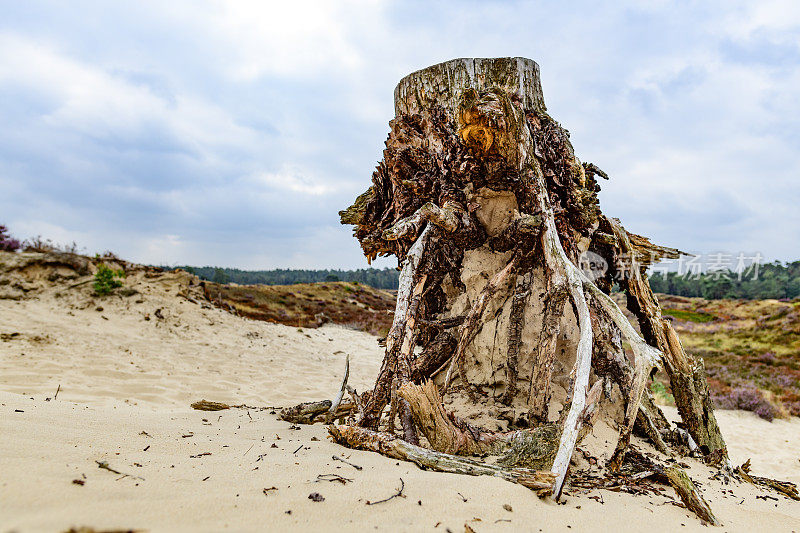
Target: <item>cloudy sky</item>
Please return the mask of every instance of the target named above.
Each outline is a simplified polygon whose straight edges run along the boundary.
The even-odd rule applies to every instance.
[[[613,177],[602,185],[601,207],[632,231],[650,236],[657,242],[695,252],[760,252],[770,259],[799,259],[800,251],[800,1],[477,2],[215,1],[52,2],[0,0],[0,218],[19,238],[40,234],[60,242],[75,241],[90,252],[110,249],[127,258],[147,263],[239,266],[243,268],[324,267],[358,268],[366,265],[348,228],[339,226],[337,212],[367,187],[393,115],[392,92],[397,81],[408,72],[454,57],[526,56],[540,63],[547,108],[570,131],[579,158],[598,164]]]

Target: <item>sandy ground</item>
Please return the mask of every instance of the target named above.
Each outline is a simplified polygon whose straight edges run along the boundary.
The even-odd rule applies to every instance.
[[[361,391],[374,380],[382,355],[373,336],[336,327],[305,330],[247,320],[177,297],[186,278],[169,274],[156,279],[132,278],[125,282],[140,293],[127,297],[92,298],[88,290],[48,291],[33,301],[0,300],[0,531],[62,531],[71,527],[134,528],[151,531],[465,531],[466,524],[475,531],[685,531],[706,530],[695,516],[675,504],[669,488],[664,496],[638,497],[606,491],[572,492],[560,504],[540,499],[523,487],[492,478],[436,474],[371,453],[348,450],[328,441],[322,425],[295,427],[278,419],[273,409],[243,408],[210,413],[191,410],[188,403],[202,398],[252,406],[277,406],[333,396],[338,388],[346,353],[351,357],[351,384]],[[754,472],[800,483],[800,420],[765,422],[746,412],[718,413],[735,464],[751,457]],[[748,486],[709,479],[711,472],[694,463],[690,472],[723,523],[722,531],[800,531],[800,503]],[[317,479],[331,473],[348,479],[345,484]],[[394,494],[403,480],[403,497],[368,506]],[[321,494],[325,501],[311,501],[311,493]],[[361,470],[332,458],[345,458]],[[98,467],[100,461],[121,474]]]

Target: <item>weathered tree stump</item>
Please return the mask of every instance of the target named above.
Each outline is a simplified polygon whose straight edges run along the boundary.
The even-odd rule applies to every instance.
[[[619,430],[619,439],[607,455],[612,473],[622,465],[636,420],[659,451],[671,453],[668,424],[653,402],[641,403],[652,370],[665,365],[686,430],[702,452],[727,465],[727,454],[709,399],[702,365],[686,354],[650,290],[644,268],[663,257],[678,257],[678,250],[661,247],[627,231],[599,210],[597,176],[608,178],[596,165],[577,160],[567,131],[546,113],[537,63],[525,58],[455,59],[403,77],[395,91],[395,111],[385,149],[369,189],[341,214],[342,223],[351,224],[367,258],[395,255],[402,266],[394,320],[387,337],[385,357],[373,390],[363,393],[354,431],[331,430],[338,441],[401,456],[395,436],[379,432],[382,420],[392,432],[397,415],[407,444],[428,446],[436,452],[460,455],[503,454],[503,477],[514,479],[507,469],[534,467],[553,472],[552,494],[560,496],[575,447],[594,424],[605,423]],[[616,282],[627,294],[627,307],[638,317],[642,338],[609,295]],[[589,260],[597,269],[580,268]],[[467,420],[490,426],[481,428]]]

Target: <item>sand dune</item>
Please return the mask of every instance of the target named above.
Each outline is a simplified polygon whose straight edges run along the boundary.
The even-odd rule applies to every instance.
[[[213,413],[190,410],[189,403],[201,398],[260,407],[285,405],[332,396],[338,388],[346,353],[351,357],[351,383],[361,391],[375,379],[382,353],[373,336],[337,327],[306,330],[246,320],[178,295],[190,290],[191,276],[177,272],[150,278],[139,272],[125,281],[136,294],[98,299],[86,288],[49,287],[27,301],[0,300],[0,432],[3,444],[0,460],[0,531],[62,531],[71,527],[136,528],[151,531],[369,531],[465,531],[465,524],[477,531],[652,531],[705,530],[696,517],[677,505],[670,488],[662,496],[638,497],[606,491],[570,491],[563,505],[540,499],[525,488],[496,479],[432,473],[370,453],[348,450],[328,442],[323,425],[294,427],[278,419],[273,409],[234,409]],[[749,413],[721,412],[719,418],[735,463],[751,458],[755,472],[800,483],[800,420],[766,422]],[[692,473],[727,531],[757,530],[800,531],[800,504],[743,484],[725,485],[699,464],[690,460]],[[366,505],[394,494],[404,480],[403,496],[377,505]],[[319,475],[336,474],[351,481],[316,481]],[[362,467],[362,471],[331,458],[335,455]],[[325,501],[311,501],[310,493],[320,493]],[[120,474],[98,467],[103,462]]]

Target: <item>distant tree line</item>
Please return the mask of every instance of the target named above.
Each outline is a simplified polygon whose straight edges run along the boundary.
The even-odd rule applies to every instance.
[[[800,261],[784,264],[777,262],[759,265],[757,269],[752,268],[740,274],[729,270],[689,275],[685,274],[656,272],[650,275],[651,288],[656,292],[689,297],[701,297],[709,299],[738,299],[793,298],[800,297]],[[282,285],[301,283],[336,281],[357,282],[381,289],[397,289],[399,272],[392,268],[347,270],[306,270],[284,269],[253,271],[207,266],[203,267],[179,266],[203,279],[219,283]]]
[[[740,274],[729,270],[703,273],[699,275],[680,275],[674,272],[667,273],[659,272],[650,276],[650,284],[654,292],[690,297],[701,297],[709,299],[792,299],[800,296],[800,260],[795,262],[783,264],[779,262],[769,263],[753,267]]]
[[[208,266],[202,267],[183,266],[178,267],[195,274],[202,279],[222,284],[233,283],[244,285],[262,284],[267,285],[286,285],[300,283],[341,281],[362,283],[375,288],[392,290],[397,289],[399,272],[390,268],[379,269],[337,270],[306,270],[284,269],[253,271]]]

